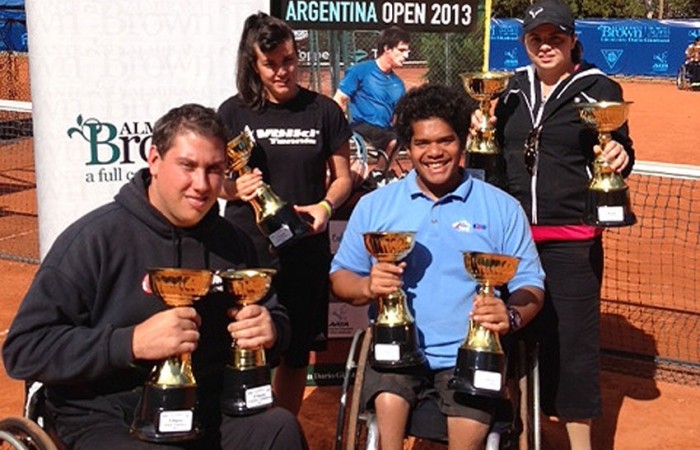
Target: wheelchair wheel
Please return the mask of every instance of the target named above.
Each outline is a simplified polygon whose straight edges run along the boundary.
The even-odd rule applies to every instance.
[[[374,415],[363,410],[361,403],[361,395],[365,369],[371,343],[371,326],[364,330],[359,330],[355,334],[347,360],[342,394],[339,408],[335,450],[343,450],[376,449],[378,442],[376,434],[376,426],[372,426]]]
[[[0,449],[29,450],[57,450],[56,446],[46,432],[34,422],[29,419],[22,417],[12,417],[0,420]]]
[[[368,157],[368,153],[367,146],[363,138],[357,133],[354,131],[349,141],[350,145],[350,168],[353,185],[353,189],[358,189],[366,178],[369,172]]]
[[[679,69],[677,74],[676,81],[676,85],[679,90],[685,90],[689,89],[689,85],[687,73],[687,69],[685,65],[682,65]]]

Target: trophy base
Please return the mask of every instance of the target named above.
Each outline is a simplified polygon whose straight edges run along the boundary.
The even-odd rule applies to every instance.
[[[281,248],[291,244],[306,236],[310,230],[310,225],[302,219],[290,204],[285,204],[272,215],[263,218],[258,224],[259,228],[275,248]]]
[[[631,210],[629,196],[629,190],[623,189],[605,192],[589,189],[587,195],[586,211],[583,218],[585,224],[601,227],[621,227],[634,225],[637,221],[635,214]]]
[[[231,366],[227,366],[224,375],[223,388],[221,404],[222,411],[226,414],[232,416],[243,416],[250,415],[261,412],[273,406],[274,403],[272,394],[270,370],[268,366],[256,367],[244,370],[236,369]]]
[[[486,182],[502,189],[506,189],[506,181],[504,167],[501,156],[497,153],[467,153],[467,169],[473,176]]]
[[[370,366],[377,368],[397,368],[417,366],[425,364],[427,360],[418,343],[417,334],[414,323],[405,325],[393,326],[374,325],[374,329],[372,347],[373,351],[370,357]]]
[[[453,377],[448,384],[448,388],[469,394],[479,396],[497,398],[501,398],[505,397],[504,383],[506,364],[504,354],[479,351],[475,351],[470,349],[459,348],[457,361]]]
[[[196,386],[164,386],[147,383],[144,387],[135,418],[130,428],[130,434],[141,440],[156,443],[177,442],[195,439],[200,436],[201,431],[196,421],[195,409],[196,403]]]

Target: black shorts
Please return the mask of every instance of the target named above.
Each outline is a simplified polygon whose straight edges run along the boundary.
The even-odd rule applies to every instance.
[[[473,396],[449,389],[447,385],[454,372],[454,368],[433,371],[424,366],[402,370],[380,371],[373,368],[368,364],[366,369],[362,396],[362,400],[368,409],[373,410],[375,397],[383,392],[389,392],[404,398],[413,409],[418,403],[428,399],[435,400],[441,413],[448,417],[462,417],[471,419],[487,425],[491,423],[495,410],[496,404],[494,400],[484,397]]]
[[[378,127],[365,123],[356,123],[351,125],[352,129],[363,137],[367,141],[373,145],[377,149],[386,150],[390,142],[395,141],[397,137],[395,130]]]
[[[326,233],[303,239],[296,245],[281,250],[279,254],[280,269],[273,282],[279,300],[287,309],[292,330],[290,346],[284,355],[286,367],[301,368],[308,366],[310,352],[325,350],[327,342],[329,295],[329,274],[331,257],[328,240]]]

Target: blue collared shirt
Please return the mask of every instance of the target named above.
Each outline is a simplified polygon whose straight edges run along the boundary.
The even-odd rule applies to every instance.
[[[412,170],[403,180],[388,185],[361,198],[351,215],[331,267],[331,273],[345,269],[367,277],[374,262],[364,247],[362,233],[376,231],[416,231],[416,242],[413,250],[405,259],[407,266],[403,274],[404,290],[419,333],[420,342],[433,370],[455,366],[458,347],[466,337],[469,314],[478,285],[465,270],[462,252],[475,251],[512,255],[520,259],[516,274],[507,286],[511,292],[526,286],[544,289],[544,275],[526,217],[517,200],[495,187],[464,174],[461,183],[454,191],[435,201],[424,194],[418,185],[416,171]]]

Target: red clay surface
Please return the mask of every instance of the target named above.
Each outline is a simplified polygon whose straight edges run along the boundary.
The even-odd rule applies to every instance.
[[[700,387],[655,381],[652,377],[635,377],[603,372],[604,415],[594,423],[594,445],[595,449],[667,450],[700,448]],[[640,82],[622,81],[626,99],[634,102],[629,120],[639,160],[700,165],[700,122],[697,115],[700,110],[700,92],[678,91],[671,82]],[[335,387],[308,388],[300,417],[312,449],[324,450],[333,448],[337,406],[339,398],[339,388]],[[37,267],[32,265],[0,260],[3,288],[0,292],[0,345],[4,342],[8,327]],[[20,414],[23,396],[23,383],[9,379],[3,369],[0,373],[0,417]],[[545,423],[544,430],[544,449],[568,449],[562,432]],[[420,73],[401,72],[409,87],[420,82]],[[337,361],[343,360],[345,355],[337,355]],[[676,290],[687,297],[680,288]]]

